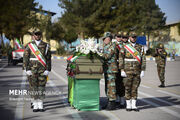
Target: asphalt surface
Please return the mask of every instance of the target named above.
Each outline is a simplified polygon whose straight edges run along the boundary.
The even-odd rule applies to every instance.
[[[22,69],[22,64],[18,64],[17,66],[7,66],[7,60],[4,59],[0,61],[0,119],[3,120],[137,120],[179,120],[180,118],[180,68],[180,61],[171,61],[167,62],[166,73],[166,88],[159,88],[160,81],[158,79],[156,66],[154,61],[147,61],[147,68],[145,73],[145,77],[142,79],[141,83],[138,94],[139,93],[137,105],[141,112],[128,112],[124,109],[119,109],[112,111],[101,110],[99,111],[79,111],[69,106],[67,99],[67,80],[65,68],[66,68],[66,60],[52,60],[52,70],[49,75],[49,79],[45,90],[54,93],[50,95],[47,95],[44,104],[46,111],[42,113],[42,112],[33,113],[30,107],[30,97],[27,95],[13,95],[9,93],[13,90],[28,90],[28,83],[25,74]],[[100,82],[100,103],[101,107],[105,105],[107,101],[104,90],[104,82],[103,78]]]

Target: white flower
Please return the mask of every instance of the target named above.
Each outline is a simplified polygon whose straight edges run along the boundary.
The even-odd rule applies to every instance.
[[[96,43],[94,39],[95,38],[90,38],[86,41],[84,40],[80,40],[81,44],[76,47],[76,52],[79,52],[85,54],[89,54],[90,52],[91,50],[91,52],[100,54],[99,50],[98,52],[99,46],[100,45],[96,44]]]
[[[91,51],[87,49],[87,50],[84,51],[84,54],[87,54]]]

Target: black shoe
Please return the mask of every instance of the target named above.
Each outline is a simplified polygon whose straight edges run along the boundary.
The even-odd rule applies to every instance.
[[[126,112],[127,111],[129,112],[133,110],[131,109],[126,108]]]
[[[166,86],[162,84],[157,87],[163,88]]]
[[[33,103],[31,103],[31,110],[33,107]]]
[[[40,112],[44,112],[46,110],[44,109],[39,109]]]
[[[120,108],[125,108],[125,105],[120,105]]]
[[[38,112],[40,110],[38,109],[33,109],[33,112]]]
[[[120,108],[120,103],[119,102],[115,102],[116,106],[116,108]]]
[[[108,104],[106,108],[108,110],[115,110],[116,109],[116,105],[115,101],[111,101],[109,102],[108,103]]]
[[[139,109],[137,107],[136,109],[132,109],[132,111],[139,112]]]
[[[103,106],[102,105],[101,109],[106,109],[107,107],[107,105]]]

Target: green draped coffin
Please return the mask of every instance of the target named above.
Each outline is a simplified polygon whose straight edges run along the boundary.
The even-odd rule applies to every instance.
[[[74,62],[73,63],[74,67],[72,71],[74,72],[74,86],[69,88],[73,88],[73,92],[72,91],[70,92],[74,94],[70,96],[73,96],[73,100],[70,100],[75,108],[81,111],[95,111],[99,110],[100,105],[99,100],[100,95],[99,82],[102,77],[103,77],[102,74],[103,73],[102,64],[100,60],[96,58],[94,59],[90,59],[85,56],[81,56]]]
[[[85,56],[80,56],[75,62],[76,69],[75,72],[76,76],[74,77],[77,79],[101,79],[102,77],[103,70],[102,68],[102,64],[100,60],[96,58],[92,59],[90,59]]]

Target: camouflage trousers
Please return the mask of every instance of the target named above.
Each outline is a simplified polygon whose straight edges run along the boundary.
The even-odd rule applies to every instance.
[[[121,77],[121,72],[119,69],[117,74],[116,72],[116,78],[115,82],[116,86],[116,95],[118,95],[120,97],[124,97],[125,95],[125,87],[123,81],[123,77]]]
[[[33,75],[29,76],[28,75],[29,87],[31,97],[35,99],[39,99],[43,100],[45,98],[45,94],[44,91],[45,93],[45,88],[47,80],[47,76],[44,76],[43,73],[38,74],[37,72],[37,74],[33,73]]]
[[[105,83],[105,91],[107,96],[109,100],[109,101],[113,101],[116,100],[116,90],[115,81],[116,77],[115,73],[104,73]]]
[[[165,81],[165,67],[163,66],[157,66],[158,76],[161,83],[164,83]]]
[[[141,79],[140,78],[140,74],[129,73],[125,73],[127,74],[127,77],[123,79],[123,80],[125,87],[125,96],[126,100],[135,99],[137,99],[138,92],[138,88],[140,84]]]

